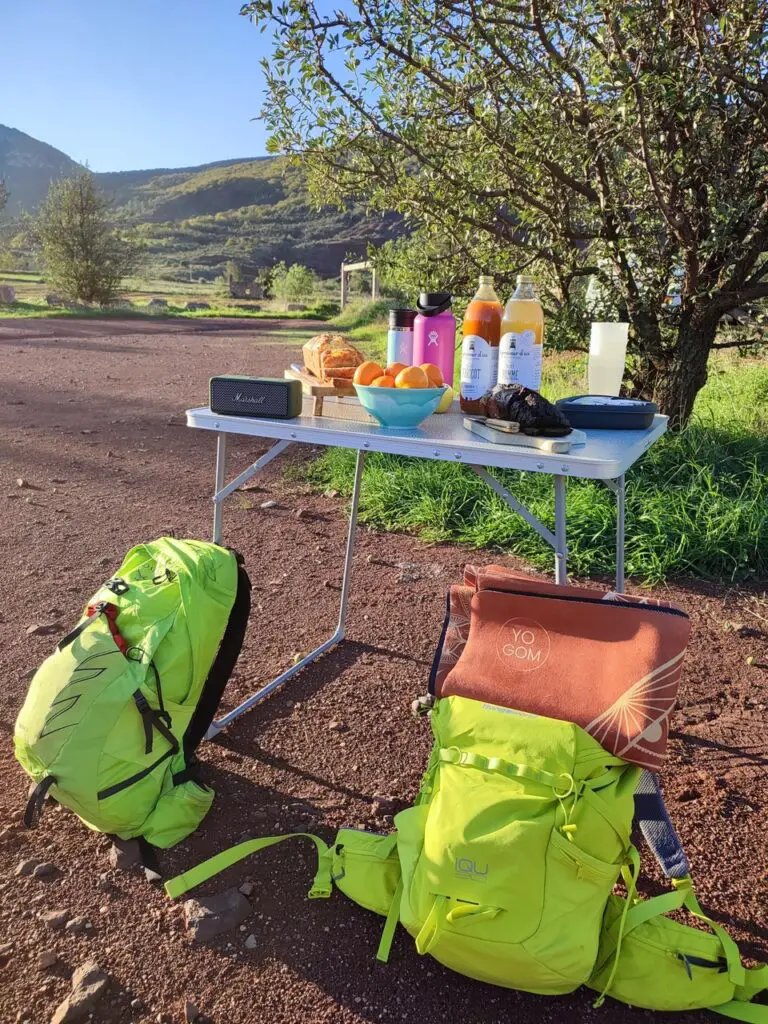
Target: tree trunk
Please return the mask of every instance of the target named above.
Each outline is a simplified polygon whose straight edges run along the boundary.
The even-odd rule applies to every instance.
[[[678,430],[685,426],[692,412],[697,394],[706,382],[708,359],[717,329],[717,318],[694,315],[682,319],[674,348],[662,365],[657,367],[653,389],[653,398],[662,413],[670,417],[670,429]]]

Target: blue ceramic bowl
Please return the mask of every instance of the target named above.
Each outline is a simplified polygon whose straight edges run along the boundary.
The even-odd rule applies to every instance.
[[[444,393],[444,387],[434,388],[392,388],[358,385],[354,385],[361,404],[383,427],[404,429],[416,427],[436,410]]]

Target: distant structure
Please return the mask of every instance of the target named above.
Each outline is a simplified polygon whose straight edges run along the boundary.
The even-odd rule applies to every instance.
[[[264,299],[264,288],[263,284],[253,281],[249,282],[245,281],[234,281],[230,280],[228,285],[230,297],[240,299]]]
[[[341,288],[340,305],[343,310],[349,299],[349,273],[360,270],[371,270],[371,297],[374,301],[379,298],[379,283],[376,269],[370,261],[362,261],[353,263],[341,263]]]

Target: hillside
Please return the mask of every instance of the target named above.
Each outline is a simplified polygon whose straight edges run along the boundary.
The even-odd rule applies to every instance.
[[[339,264],[347,255],[363,255],[369,243],[377,244],[398,233],[398,218],[368,218],[361,209],[312,208],[303,171],[279,156],[215,162],[197,167],[100,173],[94,175],[111,203],[116,224],[133,228],[147,250],[146,273],[171,277],[209,279],[218,275],[228,259],[253,267],[267,266],[281,260],[306,264],[323,276],[338,275]],[[4,178],[12,195],[4,219],[17,217],[22,209],[31,210],[44,198],[51,180],[77,172],[81,167],[63,153],[20,132],[0,125],[0,177]]]
[[[0,179],[4,180],[10,192],[10,199],[5,213],[15,217],[25,209],[32,209],[44,197],[51,181],[59,177],[70,176],[80,170],[80,165],[59,150],[20,131],[0,124]]]

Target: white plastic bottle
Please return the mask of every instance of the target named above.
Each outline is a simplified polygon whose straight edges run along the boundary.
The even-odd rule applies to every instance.
[[[544,326],[543,310],[535,292],[534,278],[519,274],[515,292],[506,304],[501,323],[501,334],[499,350],[498,384],[521,384],[532,390],[539,391],[541,386]]]

